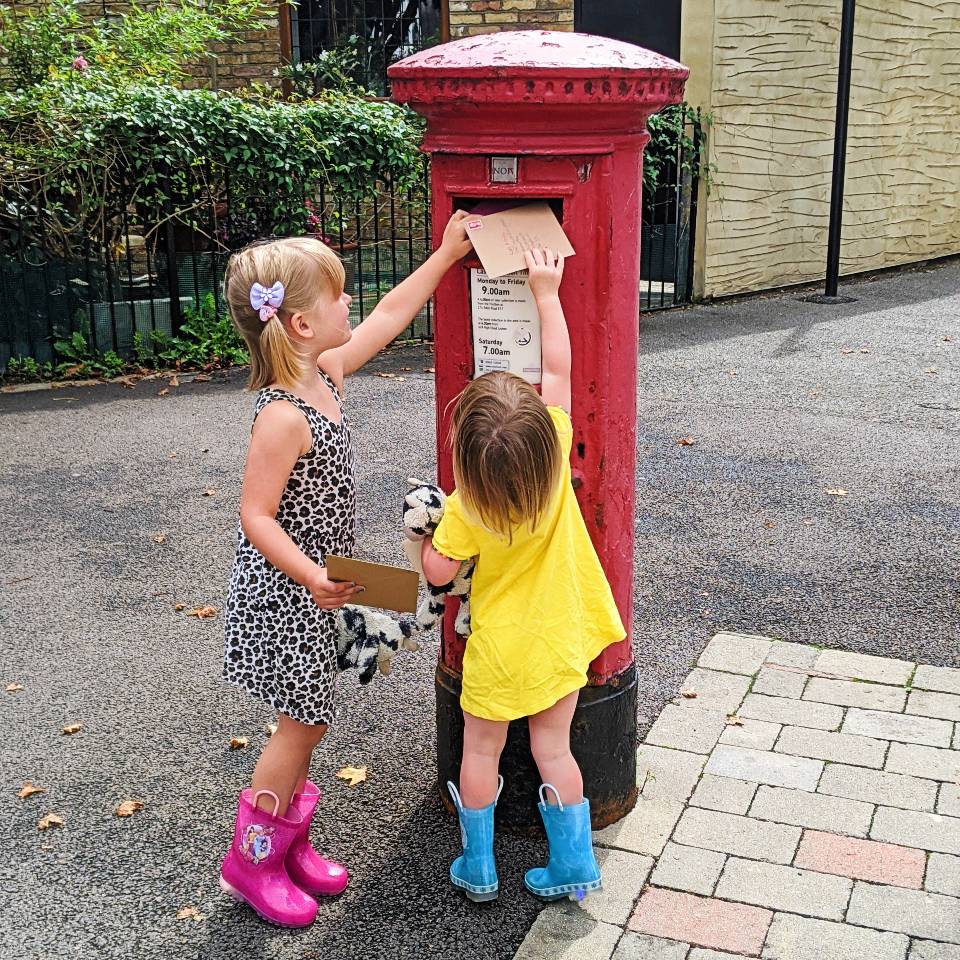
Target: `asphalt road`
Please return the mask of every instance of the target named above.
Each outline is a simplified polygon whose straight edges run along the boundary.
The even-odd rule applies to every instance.
[[[503,836],[497,840],[504,894],[494,906],[470,906],[447,886],[446,871],[459,837],[435,796],[433,681],[436,642],[399,662],[394,677],[362,689],[351,676],[341,681],[342,715],[319,754],[314,776],[326,792],[320,811],[324,846],[349,864],[355,879],[345,896],[322,905],[316,925],[300,933],[272,929],[220,894],[215,877],[232,825],[236,792],[247,783],[271,715],[259,703],[220,682],[222,621],[187,617],[175,604],[222,606],[232,556],[240,475],[252,404],[237,373],[160,392],[158,382],[0,395],[0,587],[0,816],[7,832],[0,864],[0,942],[5,956],[27,958],[208,958],[509,960],[539,908],[521,889],[521,872],[543,853],[540,842]],[[856,304],[813,307],[793,293],[643,317],[639,376],[635,650],[639,669],[641,729],[667,703],[712,632],[734,629],[872,653],[960,666],[960,371],[960,262],[850,285]],[[400,561],[398,507],[407,475],[432,476],[433,418],[430,350],[419,345],[389,351],[351,383],[349,399],[358,451],[361,549],[372,559]],[[352,790],[332,775],[345,764],[369,766],[369,781]],[[127,820],[113,815],[117,802],[141,799],[146,808]],[[21,801],[15,794],[26,779],[50,790]],[[52,811],[65,826],[38,833],[37,820]],[[175,919],[183,906],[195,906],[205,919]],[[228,750],[233,736],[248,736],[248,750]],[[398,372],[404,382],[373,376],[373,370]],[[72,721],[84,725],[73,737],[60,733]]]

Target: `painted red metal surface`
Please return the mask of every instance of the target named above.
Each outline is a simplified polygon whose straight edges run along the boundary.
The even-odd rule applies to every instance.
[[[428,118],[424,150],[432,154],[432,196],[435,245],[451,212],[482,198],[522,197],[552,200],[576,253],[566,264],[561,295],[572,339],[574,440],[571,461],[580,506],[628,632],[626,640],[609,648],[591,665],[591,684],[612,683],[632,662],[634,506],[642,152],[648,115],[682,98],[687,69],[659,55],[624,43],[580,34],[524,30],[470,38],[423,51],[389,68],[394,98]],[[454,486],[448,436],[450,404],[473,375],[469,270],[480,262],[467,257],[462,268],[450,271],[436,292],[436,381],[439,481],[446,490]],[[443,631],[442,660],[447,670],[460,673],[464,646],[448,614]],[[491,155],[518,156],[517,184],[490,182]]]

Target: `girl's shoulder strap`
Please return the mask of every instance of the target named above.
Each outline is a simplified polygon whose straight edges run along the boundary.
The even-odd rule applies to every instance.
[[[318,373],[320,377],[329,388],[339,406],[342,414],[343,410],[343,400],[336,384],[332,378],[323,368],[318,366]]]
[[[284,400],[290,403],[304,415],[312,429],[311,406],[294,394],[283,389],[267,387],[259,391],[255,404],[253,417],[254,421],[265,408],[271,403],[278,400]]]

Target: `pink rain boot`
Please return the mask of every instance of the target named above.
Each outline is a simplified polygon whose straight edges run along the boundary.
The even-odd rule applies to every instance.
[[[309,832],[314,813],[321,796],[319,788],[307,779],[303,792],[294,794],[290,809],[296,809],[302,817],[303,823],[298,830],[287,854],[285,864],[290,878],[303,890],[312,895],[334,896],[343,892],[350,879],[346,868],[317,854],[310,845]]]
[[[285,866],[285,859],[300,830],[305,827],[302,814],[291,804],[285,817],[276,816],[280,801],[272,791],[260,790],[254,797],[248,788],[241,793],[233,843],[222,865],[220,880],[221,889],[235,899],[248,904],[265,920],[284,927],[303,927],[313,922],[317,912],[317,902],[292,881]],[[256,807],[257,798],[265,794],[274,800],[273,815]]]

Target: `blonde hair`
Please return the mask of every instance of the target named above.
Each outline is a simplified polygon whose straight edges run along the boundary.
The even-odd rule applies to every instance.
[[[252,244],[231,256],[225,273],[224,290],[232,321],[249,349],[251,370],[247,386],[249,390],[258,390],[275,382],[288,387],[294,387],[304,373],[299,353],[284,324],[292,314],[311,310],[326,291],[336,298],[343,294],[344,271],[341,261],[331,249],[318,240],[308,237],[294,237]],[[250,302],[251,287],[256,282],[268,288],[278,281],[284,284],[284,299],[276,315],[264,323]]]
[[[450,439],[456,483],[465,509],[494,534],[510,539],[514,528],[525,522],[534,531],[555,494],[562,456],[556,429],[544,404],[532,386],[515,374],[496,372],[481,376],[470,383],[457,400],[451,423]]]

